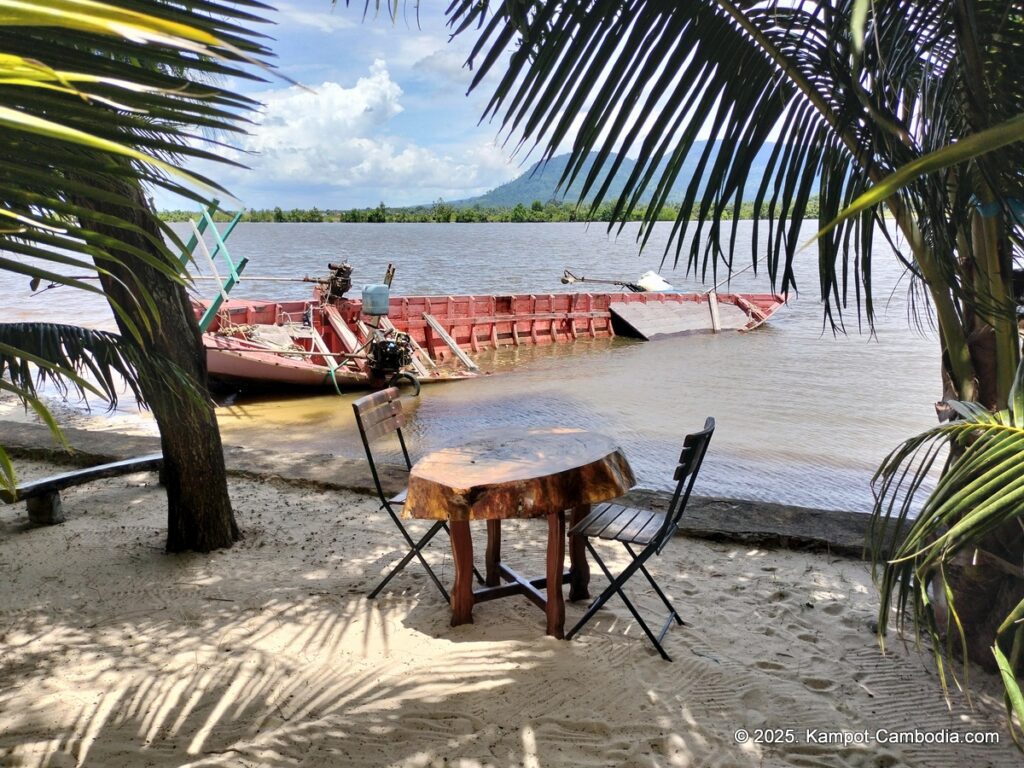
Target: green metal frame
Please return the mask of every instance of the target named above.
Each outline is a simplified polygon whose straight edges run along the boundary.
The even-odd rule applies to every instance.
[[[210,254],[211,259],[215,259],[219,254],[223,254],[223,259],[228,269],[228,275],[220,289],[199,321],[200,332],[204,332],[208,329],[226,297],[238,282],[241,274],[248,263],[248,257],[242,257],[236,264],[232,258],[225,242],[241,218],[244,211],[238,211],[223,232],[219,231],[213,217],[219,207],[219,201],[213,200],[208,208],[200,213],[199,219],[195,224],[198,236],[194,232],[188,241],[180,258],[182,268],[186,269],[189,263],[194,257],[194,251],[199,245],[199,239],[206,231],[207,227],[211,228],[216,246]]]

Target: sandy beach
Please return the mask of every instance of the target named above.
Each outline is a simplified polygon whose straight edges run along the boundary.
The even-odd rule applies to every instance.
[[[893,638],[884,657],[870,628],[877,602],[867,564],[842,557],[679,538],[653,568],[689,623],[670,632],[666,645],[677,661],[666,664],[650,648],[622,605],[615,602],[572,643],[544,636],[544,614],[522,597],[477,605],[474,624],[451,629],[448,608],[421,571],[411,566],[376,602],[364,596],[396,556],[395,533],[369,496],[267,480],[232,478],[231,492],[245,539],[232,549],[207,556],[163,554],[165,500],[153,473],[93,482],[64,493],[67,523],[43,529],[29,526],[23,505],[0,507],[0,764],[4,766],[956,766],[1020,766],[1021,758],[1007,732],[997,680],[972,670],[973,710],[958,692],[948,710],[929,656]],[[543,571],[545,525],[527,520],[507,527],[505,552],[528,572]],[[448,547],[434,546],[430,556],[445,580],[452,578]],[[53,466],[24,459],[17,464],[23,478],[46,474]],[[895,738],[964,743],[975,734],[998,744],[881,743]],[[632,590],[643,610],[654,611],[656,599],[637,584]],[[568,605],[568,621],[582,614],[582,605]]]

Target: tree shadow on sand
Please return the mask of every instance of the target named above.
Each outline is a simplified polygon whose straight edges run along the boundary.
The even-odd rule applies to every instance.
[[[112,483],[88,492],[90,503],[103,501],[104,524],[86,526],[80,517],[50,530],[20,530],[8,524],[0,541],[0,559],[20,600],[0,600],[0,766],[175,766],[582,765],[793,764],[959,764],[981,754],[938,748],[816,747],[740,748],[731,737],[737,726],[873,728],[911,723],[932,729],[988,726],[993,721],[946,709],[936,689],[922,692],[919,656],[883,657],[864,628],[837,641],[821,630],[828,623],[864,624],[865,608],[850,609],[850,592],[860,584],[806,571],[798,556],[681,540],[673,559],[658,563],[662,583],[691,624],[669,633],[675,664],[659,660],[621,606],[612,605],[572,643],[544,636],[544,613],[522,598],[477,605],[474,624],[451,628],[449,608],[419,568],[410,565],[381,600],[364,597],[400,554],[390,522],[375,515],[375,500],[324,492],[308,493],[244,482],[232,490],[247,536],[234,550],[209,556],[162,555],[157,489],[133,489],[115,515],[114,498],[100,499]],[[546,529],[510,525],[505,548],[529,573],[542,572]],[[1002,745],[984,752],[991,765],[1016,765],[1020,755]],[[440,545],[429,554],[445,582],[450,580],[450,553]],[[657,600],[638,592],[640,610],[653,611]],[[583,610],[571,605],[569,622]]]

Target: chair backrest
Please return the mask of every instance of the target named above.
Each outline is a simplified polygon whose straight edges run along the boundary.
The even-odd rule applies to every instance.
[[[679,522],[688,502],[692,488],[697,477],[716,425],[714,417],[707,417],[703,430],[686,435],[674,476],[677,484],[662,527],[657,537],[657,553],[661,551],[677,530]]]
[[[400,390],[396,387],[391,387],[357,399],[352,405],[356,423],[358,428],[377,491],[382,501],[386,501],[386,496],[381,483],[371,447],[371,441],[393,433],[397,435],[407,469],[411,468],[411,461],[401,429],[407,423],[400,398]]]

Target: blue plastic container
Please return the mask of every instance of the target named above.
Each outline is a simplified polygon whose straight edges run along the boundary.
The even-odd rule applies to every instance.
[[[384,284],[370,284],[364,286],[362,290],[362,313],[366,315],[375,316],[386,316],[389,312],[389,287]]]

